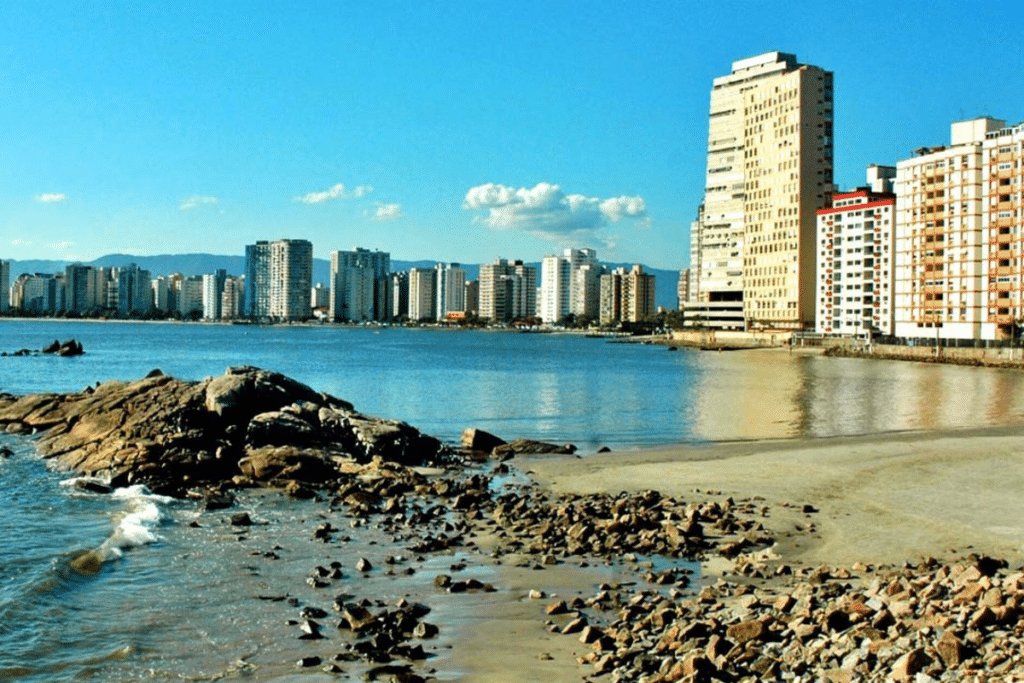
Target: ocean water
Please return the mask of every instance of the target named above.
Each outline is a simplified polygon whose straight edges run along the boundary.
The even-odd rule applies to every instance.
[[[364,413],[402,419],[446,441],[456,441],[463,427],[477,426],[507,438],[524,437],[577,444],[583,457],[606,445],[626,458],[637,449],[666,443],[825,436],[907,430],[1019,424],[1024,421],[1024,373],[1007,370],[825,358],[776,352],[704,353],[562,335],[367,328],[283,327],[0,320],[0,352],[40,348],[53,339],[80,339],[87,354],[78,358],[0,357],[0,392],[76,391],[97,381],[138,379],[154,368],[186,380],[221,374],[227,366],[250,364],[278,371],[351,402]],[[296,626],[287,624],[304,604],[328,608],[336,593],[346,591],[393,600],[428,589],[434,576],[460,557],[403,559],[415,571],[412,578],[381,573],[323,592],[302,582],[312,567],[365,556],[378,568],[396,550],[382,531],[371,526],[346,529],[348,540],[325,544],[312,538],[313,528],[324,520],[324,505],[291,501],[271,492],[246,494],[232,511],[202,512],[191,503],[160,498],[134,488],[110,497],[84,492],[35,456],[30,439],[0,434],[0,444],[13,450],[0,464],[0,681],[338,680],[323,673],[296,670],[294,661],[322,647],[324,656],[337,651],[337,639],[319,645],[299,640]],[[70,569],[76,555],[94,550],[103,561],[96,574],[84,575]],[[247,510],[257,523],[240,530],[229,525],[230,514]],[[431,648],[457,647],[458,629],[451,628]],[[458,680],[458,674],[439,667],[440,680]],[[329,519],[343,529],[347,518]]]

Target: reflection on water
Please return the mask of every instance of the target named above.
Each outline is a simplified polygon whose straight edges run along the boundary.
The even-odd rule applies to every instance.
[[[1024,374],[1019,371],[934,364],[829,358],[773,352],[737,352],[729,354],[701,354],[702,374],[694,392],[696,406],[692,434],[696,439],[711,440],[817,437],[924,429],[940,429],[1019,424],[1024,420]]]
[[[78,390],[97,381],[140,378],[155,367],[185,380],[221,374],[227,366],[249,364],[282,372],[317,389],[351,401],[362,412],[405,421],[445,441],[457,442],[464,427],[479,427],[507,439],[528,438],[577,444],[584,453],[606,445],[614,450],[679,442],[860,434],[883,431],[1015,424],[1024,421],[1024,371],[856,359],[837,359],[782,351],[668,352],[665,347],[615,343],[573,335],[467,332],[414,329],[375,330],[354,327],[110,324],[75,321],[0,321],[0,350],[38,348],[49,340],[75,337],[85,344],[86,355],[75,358],[0,358],[0,391],[19,393]]]

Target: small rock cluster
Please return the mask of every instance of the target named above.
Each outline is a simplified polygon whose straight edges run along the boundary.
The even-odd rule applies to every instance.
[[[84,354],[84,348],[80,341],[72,338],[62,343],[58,340],[55,340],[38,351],[34,351],[29,349],[21,349],[12,353],[4,352],[0,352],[0,357],[12,356],[17,357],[45,355],[55,355],[63,357],[69,357],[78,356]]]

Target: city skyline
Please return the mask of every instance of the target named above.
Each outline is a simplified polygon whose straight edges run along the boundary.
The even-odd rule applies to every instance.
[[[1010,70],[997,79],[985,77],[992,64],[1015,64],[1013,24],[952,3],[899,6],[880,13],[840,14],[818,4],[796,3],[761,14],[740,3],[645,8],[644,14],[612,3],[590,4],[586,14],[569,5],[414,4],[351,6],[315,2],[287,8],[264,2],[243,6],[105,4],[102,11],[70,3],[0,6],[7,60],[0,153],[6,162],[0,182],[0,258],[90,260],[102,254],[238,253],[238,247],[266,236],[287,235],[312,241],[316,258],[327,258],[331,249],[355,245],[392,252],[393,258],[482,263],[509,256],[535,262],[568,246],[592,245],[607,259],[675,270],[689,265],[689,232],[703,194],[707,141],[708,84],[737,60],[776,49],[835,73],[835,182],[841,191],[858,185],[870,163],[895,165],[917,147],[944,143],[949,122],[986,114],[1014,121],[1021,76]]]

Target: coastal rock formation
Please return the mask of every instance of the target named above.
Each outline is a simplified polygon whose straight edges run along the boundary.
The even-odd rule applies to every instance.
[[[236,485],[287,486],[296,482],[320,487],[336,483],[345,464],[370,462],[376,456],[400,465],[420,465],[434,462],[445,452],[439,441],[402,422],[369,417],[356,412],[350,403],[316,391],[280,374],[246,366],[231,368],[222,376],[191,383],[160,374],[131,382],[110,381],[73,394],[41,394],[22,397],[0,396],[0,429],[12,433],[35,433],[40,454],[84,475],[106,477],[116,486],[143,483],[156,492],[179,496],[194,488]]]
[[[64,357],[71,357],[84,354],[84,348],[80,341],[72,338],[62,343],[58,340],[55,340],[38,351],[33,351],[29,349],[21,349],[12,353],[2,352],[0,356],[13,356],[17,357],[28,356],[37,356],[42,354],[49,355],[56,355]]]

